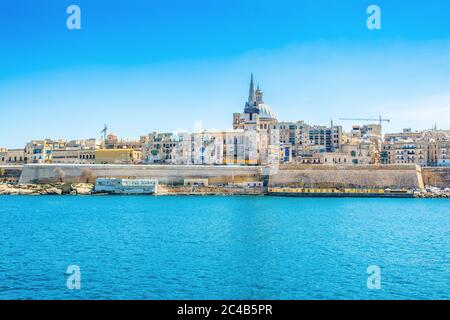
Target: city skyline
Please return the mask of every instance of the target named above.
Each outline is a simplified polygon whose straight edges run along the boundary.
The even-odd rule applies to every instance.
[[[146,301],[147,313],[166,314],[168,318],[284,318],[316,303],[343,300],[351,313],[349,301],[449,300],[450,269],[450,77],[450,0],[126,0],[0,0],[0,289],[0,300],[77,301],[70,312],[79,310],[79,301]]]
[[[108,7],[108,15],[101,4],[75,0],[82,9],[82,29],[70,31],[65,27],[65,8],[75,1],[66,1],[56,4],[21,1],[9,10],[2,10],[0,14],[0,36],[6,49],[0,53],[0,109],[5,120],[0,128],[0,147],[19,148],[31,139],[58,138],[74,139],[99,137],[105,122],[120,137],[135,138],[152,131],[171,132],[177,129],[192,131],[194,122],[200,120],[205,128],[231,128],[231,113],[241,111],[245,102],[249,74],[254,71],[265,93],[265,98],[281,121],[302,121],[327,125],[331,119],[348,130],[353,123],[338,121],[342,117],[370,118],[382,115],[393,120],[384,126],[384,132],[395,132],[407,127],[417,130],[429,129],[436,122],[440,129],[450,129],[450,25],[443,12],[450,10],[448,2],[432,1],[426,5],[405,6],[377,0],[382,12],[382,29],[372,31],[365,28],[367,1],[350,1],[340,5],[323,0],[320,5],[307,1],[285,1],[274,11],[264,2],[244,1],[231,6],[221,0],[211,5],[195,0],[191,7],[175,0],[171,5],[157,2],[151,5],[133,0],[124,12],[121,3]],[[325,2],[330,10],[322,10]],[[259,23],[252,23],[254,16]]]
[[[182,129],[172,132],[151,132],[133,140],[124,139],[109,131],[106,123],[101,133],[103,138],[79,139],[75,140],[59,139],[31,140],[23,148],[13,149],[0,148],[0,164],[14,165],[35,163],[56,164],[138,164],[206,165],[262,165],[277,166],[284,163],[360,165],[375,164],[415,164],[421,166],[449,166],[450,152],[449,144],[450,130],[438,130],[436,123],[431,130],[417,131],[407,128],[401,132],[382,134],[382,124],[391,121],[383,117],[368,119],[339,119],[353,121],[369,121],[373,123],[353,126],[351,132],[343,132],[342,127],[331,121],[329,126],[307,123],[303,121],[279,121],[276,114],[264,98],[264,92],[252,73],[250,77],[248,96],[243,112],[233,112],[233,129],[205,129],[200,122],[195,123],[193,131]]]

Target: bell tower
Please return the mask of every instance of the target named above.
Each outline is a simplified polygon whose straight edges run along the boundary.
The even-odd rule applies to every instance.
[[[248,102],[247,100],[244,111],[244,139],[245,143],[244,150],[244,159],[246,164],[250,164],[255,165],[259,163],[260,140],[259,127],[260,129],[259,119],[259,115],[260,111],[258,105],[258,90],[255,91],[253,78],[253,74],[251,74]]]
[[[245,105],[244,112],[244,129],[248,130],[254,128],[255,130],[259,128],[259,110],[257,100],[257,95],[254,88],[253,74],[251,74],[251,78],[249,92],[248,100]]]

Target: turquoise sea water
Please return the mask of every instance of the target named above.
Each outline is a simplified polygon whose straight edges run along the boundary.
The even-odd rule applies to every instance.
[[[0,299],[450,299],[450,201],[445,199],[350,199],[255,197],[228,197],[74,196],[2,196],[0,202]],[[81,272],[81,290],[69,290],[66,285],[68,265],[79,265]],[[381,290],[367,289],[368,265],[378,265],[381,269]]]

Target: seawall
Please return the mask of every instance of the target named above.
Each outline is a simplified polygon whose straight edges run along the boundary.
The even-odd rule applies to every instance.
[[[244,182],[257,181],[261,181],[261,168],[248,166],[213,166],[191,165],[115,165],[105,164],[83,165],[61,164],[31,164],[24,166],[19,183],[52,183],[61,181],[73,183],[84,182],[93,182],[93,180],[100,177],[113,178],[145,178],[156,179],[163,184],[184,184],[184,179],[207,178],[211,184],[220,184]]]
[[[443,188],[450,188],[450,167],[424,167],[426,168],[422,168],[422,172],[424,184],[436,187]]]
[[[289,164],[287,165],[282,165],[277,173],[269,177],[269,186],[282,186],[280,185],[303,187],[330,188],[392,188],[423,189],[423,184],[421,168],[415,165],[319,165]]]
[[[208,179],[209,184],[219,184],[264,181],[266,186],[290,186],[326,188],[330,187],[367,188],[373,187],[384,188],[396,188],[419,189],[423,188],[422,172],[421,168],[415,165],[347,165],[343,166],[333,165],[283,165],[269,174],[268,168],[257,166],[213,166],[191,165],[111,165],[31,164],[24,166],[19,183],[51,183],[63,181],[72,183],[85,182],[91,182],[99,177],[132,178],[149,178],[156,179],[163,184],[175,185],[184,184],[184,179],[191,178]]]
[[[12,183],[14,183],[18,182],[19,178],[20,178],[23,166],[21,165],[0,165],[0,181]]]

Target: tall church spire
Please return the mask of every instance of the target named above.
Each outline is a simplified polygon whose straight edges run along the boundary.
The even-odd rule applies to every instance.
[[[248,101],[249,103],[254,102],[255,102],[256,99],[254,85],[253,77],[253,73],[251,73],[251,78],[249,92],[249,96]]]
[[[248,100],[245,105],[244,112],[246,114],[259,114],[259,111],[257,99],[257,94],[255,91],[253,76],[252,72],[251,76]]]

